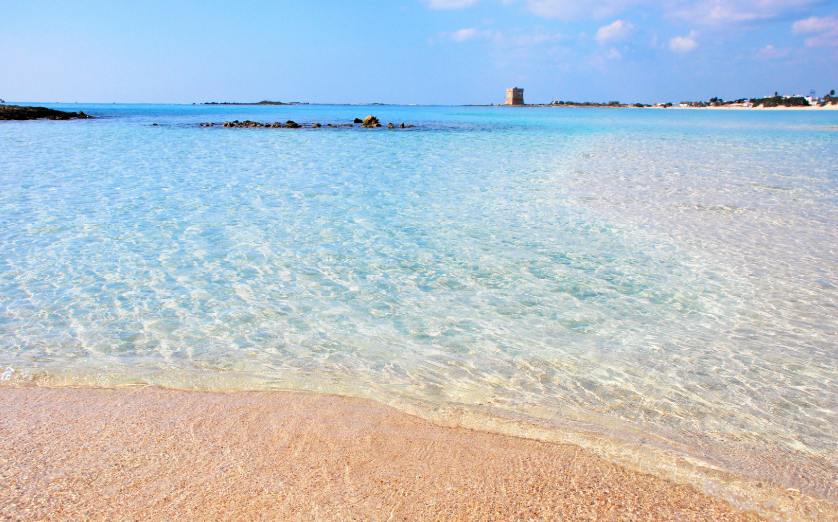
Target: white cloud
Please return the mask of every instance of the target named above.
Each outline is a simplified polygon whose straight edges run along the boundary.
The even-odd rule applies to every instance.
[[[499,38],[501,33],[493,33],[491,30],[481,31],[476,28],[465,28],[451,32],[442,32],[437,34],[435,38],[431,38],[430,43],[432,44],[441,41],[453,41],[458,43],[482,38]]]
[[[622,54],[615,48],[611,48],[609,52],[606,54],[606,58],[609,59],[620,59],[622,58]]]
[[[687,36],[681,37],[681,36],[672,38],[669,43],[670,49],[675,52],[682,53],[686,53],[693,50],[698,45],[694,38],[696,33],[693,31]]]
[[[601,19],[620,14],[636,7],[643,7],[657,10],[667,17],[685,19],[697,24],[714,25],[772,18],[793,13],[805,7],[819,2],[819,0],[589,0],[585,1],[571,0],[503,0],[508,4],[521,2],[524,8],[540,17],[560,19]]]
[[[796,21],[792,26],[792,32],[795,34],[813,34],[805,40],[805,44],[810,47],[833,46],[838,46],[838,16],[832,14],[831,16],[821,17],[813,16],[806,19]]]
[[[472,39],[477,38],[480,34],[476,28],[467,28],[458,30],[450,34],[450,39],[457,42],[461,42]]]
[[[573,0],[523,0],[526,9],[540,17],[566,20],[570,19],[589,18],[601,19],[616,14],[641,3],[645,3],[649,0],[595,0],[584,2]],[[512,3],[519,0],[504,0],[505,3]]]
[[[616,20],[616,21],[608,25],[599,28],[595,35],[595,39],[602,43],[621,40],[626,38],[634,27],[631,23],[621,20]]]
[[[428,7],[435,9],[461,9],[469,7],[477,3],[478,0],[424,0]]]
[[[442,32],[429,39],[429,43],[432,44],[451,41],[459,43],[475,40],[481,40],[490,41],[499,48],[522,48],[535,47],[552,42],[556,42],[561,40],[565,37],[560,33],[549,33],[541,32],[509,34],[505,34],[499,31],[485,30],[480,30],[476,28],[466,28],[451,32]]]
[[[771,45],[767,45],[760,49],[757,55],[762,58],[769,59],[777,58],[785,56],[789,54],[789,49],[777,49]]]
[[[670,6],[667,15],[706,25],[715,25],[773,18],[781,15],[790,13],[817,2],[817,0],[676,0]]]

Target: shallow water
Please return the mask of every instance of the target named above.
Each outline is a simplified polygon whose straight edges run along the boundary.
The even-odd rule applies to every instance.
[[[470,411],[649,442],[729,471],[838,501],[838,255],[838,112],[307,106],[294,107],[107,105],[54,106],[97,116],[96,120],[0,122],[0,367],[14,369],[11,379],[50,379],[54,382],[108,385],[145,382],[181,388],[284,388],[353,394],[424,411]],[[415,123],[415,129],[235,129],[199,127],[198,123],[238,120],[344,123],[373,112],[385,123]]]

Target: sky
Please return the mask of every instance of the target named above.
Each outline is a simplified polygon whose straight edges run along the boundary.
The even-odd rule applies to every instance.
[[[99,1],[5,0],[0,3],[0,97],[6,101],[136,103],[247,102],[265,100],[325,103],[473,104],[503,103],[507,87],[524,87],[526,103],[571,101],[671,102],[765,96],[769,94],[823,94],[838,87],[838,0],[436,0],[176,1]]]

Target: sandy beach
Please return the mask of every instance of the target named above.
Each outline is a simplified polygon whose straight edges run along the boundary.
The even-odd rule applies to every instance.
[[[100,389],[0,388],[0,518],[11,520],[523,520],[683,520],[751,521],[759,518],[685,486],[623,469],[579,448],[469,430],[440,427],[371,401],[333,396],[277,392],[220,393],[177,391],[156,388]]]

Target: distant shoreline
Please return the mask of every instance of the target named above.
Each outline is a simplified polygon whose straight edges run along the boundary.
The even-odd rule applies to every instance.
[[[290,105],[309,105],[309,102],[284,102],[263,100],[259,102],[205,102],[200,105],[277,105],[281,106]]]
[[[818,105],[808,106],[787,107],[783,106],[775,107],[764,107],[760,106],[756,107],[730,106],[682,107],[674,105],[670,107],[652,106],[637,107],[632,105],[611,106],[604,104],[589,105],[575,104],[555,105],[557,104],[534,104],[516,105],[494,104],[483,105],[469,104],[462,107],[497,107],[520,108],[587,108],[610,109],[665,109],[669,110],[673,109],[682,110],[746,110],[769,111],[779,110],[784,111],[790,110],[795,111],[801,110],[808,111],[814,110],[818,111],[823,110],[838,110],[838,105],[833,105],[829,104],[822,106]]]

